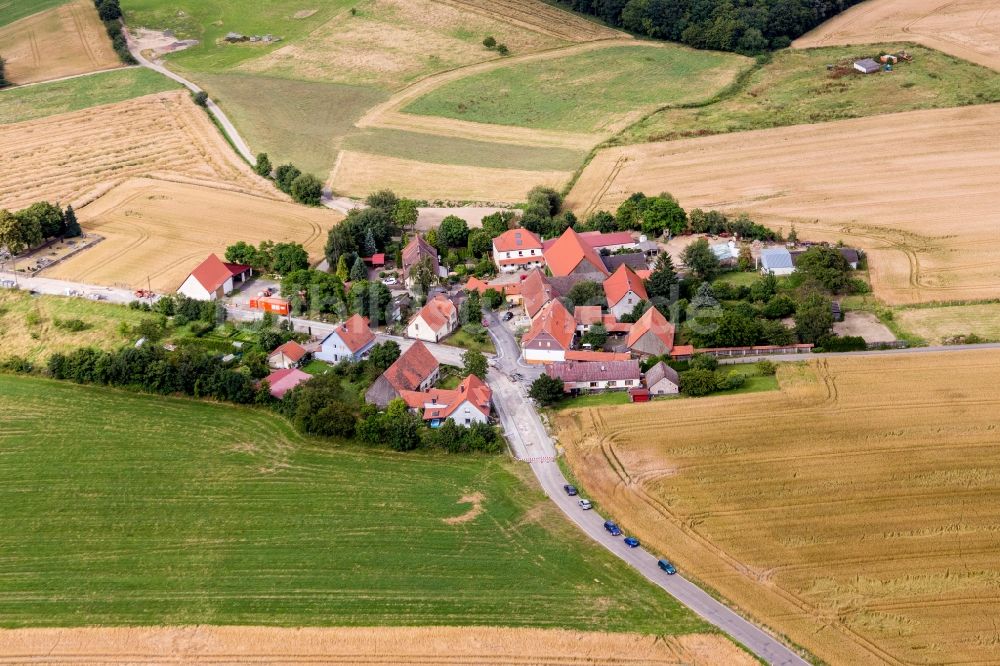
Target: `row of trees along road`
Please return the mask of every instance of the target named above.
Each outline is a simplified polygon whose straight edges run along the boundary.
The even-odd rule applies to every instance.
[[[37,202],[24,209],[12,213],[5,209],[0,209],[0,247],[4,248],[14,257],[30,249],[37,247],[47,240],[55,238],[69,238],[81,236],[82,232],[71,205],[64,210],[57,205],[46,202]]]

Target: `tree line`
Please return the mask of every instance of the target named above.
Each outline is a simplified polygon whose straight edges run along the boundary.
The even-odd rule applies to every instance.
[[[0,88],[8,87],[10,83],[6,78],[6,74],[5,70],[6,62],[3,57],[0,57]]]
[[[123,25],[121,20],[123,15],[120,5],[120,0],[94,0],[94,5],[110,39],[114,50],[124,64],[131,65],[138,64],[128,49],[127,41],[123,33]]]
[[[304,173],[297,167],[289,163],[274,168],[267,153],[259,153],[253,168],[257,174],[272,181],[279,190],[290,196],[298,203],[311,206],[319,206],[322,200],[323,184],[320,180],[310,173]],[[207,101],[207,93],[203,99],[202,107]]]
[[[0,208],[0,247],[6,248],[12,257],[39,246],[47,240],[55,238],[69,238],[81,236],[82,232],[72,206],[68,206],[64,211],[58,205],[46,202],[37,202],[23,209],[15,212]]]
[[[558,3],[578,12],[594,15],[610,25],[650,37],[684,43],[696,48],[732,51],[748,55],[758,54],[768,50],[786,48],[798,37],[862,0],[557,0]]]

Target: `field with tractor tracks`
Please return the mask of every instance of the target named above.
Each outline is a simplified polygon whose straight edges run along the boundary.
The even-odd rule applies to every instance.
[[[995,69],[1000,70],[1000,6],[993,0],[954,0],[946,2],[939,0],[868,0],[849,9],[796,40],[792,48],[805,48],[843,44],[855,44],[902,40],[914,41],[964,59]]]
[[[994,501],[999,475],[1000,351],[843,358],[781,365],[779,392],[558,412],[555,422],[569,462],[580,483],[623,528],[765,624],[829,663],[993,663],[1000,635],[994,619],[1000,611],[1000,506]]]
[[[92,0],[74,0],[69,3],[28,16],[0,28],[0,52],[6,62],[6,79],[15,84],[29,83],[117,67],[121,65]]]
[[[0,125],[0,154],[17,168],[0,170],[0,208],[16,209],[43,199],[81,207],[130,177],[149,177],[200,183],[277,199],[284,196],[256,174],[233,151],[202,109],[197,107],[186,92],[165,92],[126,101],[19,123]]]
[[[151,286],[154,291],[174,291],[194,268],[212,251],[221,257],[227,246],[241,240],[255,245],[264,240],[302,243],[313,261],[320,261],[329,228],[342,219],[343,215],[325,208],[311,208],[288,202],[196,184],[132,178],[78,211],[78,218],[85,232],[103,237],[100,243],[46,270],[43,276],[93,284],[131,288]]]
[[[871,279],[875,294],[890,304],[1000,298],[1000,264],[994,239],[1000,222],[1000,144],[983,138],[1000,135],[1000,105],[984,105],[961,108],[911,112],[877,117],[612,148],[598,152],[567,197],[567,205],[581,216],[598,209],[612,210],[633,192],[671,191],[685,208],[713,208],[748,212],[768,224],[788,231],[793,222],[801,238],[854,243],[868,252]]]

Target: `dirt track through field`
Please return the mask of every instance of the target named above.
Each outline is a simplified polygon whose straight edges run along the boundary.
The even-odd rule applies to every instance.
[[[172,291],[178,287],[193,268],[212,252],[222,256],[227,246],[241,240],[257,245],[262,240],[303,243],[314,262],[321,257],[328,229],[342,218],[341,214],[322,208],[312,208],[248,194],[192,184],[133,178],[77,212],[84,231],[98,234],[105,239],[95,246],[44,272],[44,276],[101,285],[134,288],[150,286],[156,291]]]
[[[1000,352],[993,350],[886,357],[847,357],[781,366],[782,391],[731,397],[665,401],[643,406],[606,407],[559,413],[557,423],[569,462],[582,483],[628,530],[754,616],[831,664],[996,664],[1000,537],[1000,511],[994,497],[1000,470],[1000,446],[995,435],[1000,404]]]
[[[791,223],[796,224],[800,238],[851,242],[867,250],[875,294],[893,304],[1000,297],[1000,257],[996,240],[1000,224],[1000,142],[987,138],[1000,136],[1000,104],[952,109],[912,112],[895,115],[615,148],[601,151],[587,167],[567,198],[567,205],[582,216],[597,209],[613,210],[633,192],[672,192],[686,208],[713,208],[748,212],[764,222],[788,231]]]
[[[6,78],[16,84],[41,81],[112,68],[121,65],[91,0],[76,0],[66,4],[25,18],[0,28],[0,53],[6,61]]]
[[[195,106],[185,91],[159,93],[127,101],[29,121],[0,126],[0,153],[7,163],[18,167],[0,170],[0,208],[17,209],[42,199],[81,207],[128,178],[142,176],[198,183],[283,200],[288,200],[270,184],[258,176],[234,154],[204,111]]]
[[[1000,70],[1000,3],[992,0],[868,0],[831,19],[793,43],[794,48],[882,42],[900,40],[914,41],[964,59]]]
[[[101,628],[0,630],[0,664],[160,664],[303,664],[346,663],[380,665],[413,664],[426,665],[479,664],[494,666],[539,664],[549,666],[652,664],[660,666],[750,666],[757,662],[722,636],[700,634],[665,638],[627,634],[589,633],[555,630],[450,627],[404,628],[296,628],[191,626],[171,628]]]

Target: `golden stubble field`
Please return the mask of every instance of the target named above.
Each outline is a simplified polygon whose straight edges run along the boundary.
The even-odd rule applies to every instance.
[[[120,185],[93,203],[79,210],[78,219],[86,232],[98,234],[104,238],[100,243],[45,271],[43,276],[93,284],[134,288],[146,287],[147,281],[155,291],[172,291],[180,285],[193,268],[212,252],[222,256],[227,246],[241,240],[255,244],[265,240],[303,243],[313,261],[321,259],[328,230],[344,216],[325,208],[311,208],[287,202],[199,185],[148,179],[132,179]]]
[[[476,627],[376,628],[301,628],[191,626],[171,628],[105,628],[0,630],[0,661],[43,659],[46,664],[100,663],[105,664],[163,663],[231,664],[238,663],[295,664],[334,663],[361,663],[375,665],[482,664],[486,666],[525,664],[609,666],[640,663],[661,666],[750,666],[757,662],[722,636],[700,634],[666,637],[550,630]]]
[[[0,28],[0,51],[6,62],[6,78],[17,85],[113,68],[121,64],[95,8],[92,0],[75,0],[66,4],[25,18]]]
[[[917,42],[967,60],[996,69],[1000,69],[1000,5],[994,0],[869,0],[847,10],[793,42],[793,48],[806,48],[844,44],[861,44],[904,39]]]
[[[688,210],[694,207],[746,211],[763,222],[787,231],[794,222],[800,238],[849,242],[867,250],[875,294],[890,304],[1000,298],[1000,246],[996,242],[1000,225],[1000,142],[989,139],[1000,135],[1000,104],[962,108],[911,112],[886,116],[613,148],[601,151],[587,167],[566,200],[579,216],[601,208],[612,210],[633,192],[672,192]]]
[[[655,552],[676,560],[681,571],[707,584],[755,618],[803,646],[828,663],[950,664],[996,663],[1000,632],[995,620],[1000,614],[1000,387],[1000,350],[817,360],[780,368],[781,391],[720,398],[688,399],[559,413],[556,423],[574,473],[602,507]]]
[[[141,176],[196,183],[278,199],[288,200],[269,183],[255,174],[230,148],[203,110],[195,105],[186,91],[170,91],[131,100],[19,123],[0,125],[0,152],[6,164],[17,167],[0,169],[0,208],[17,209],[41,200],[83,206],[128,178]]]

